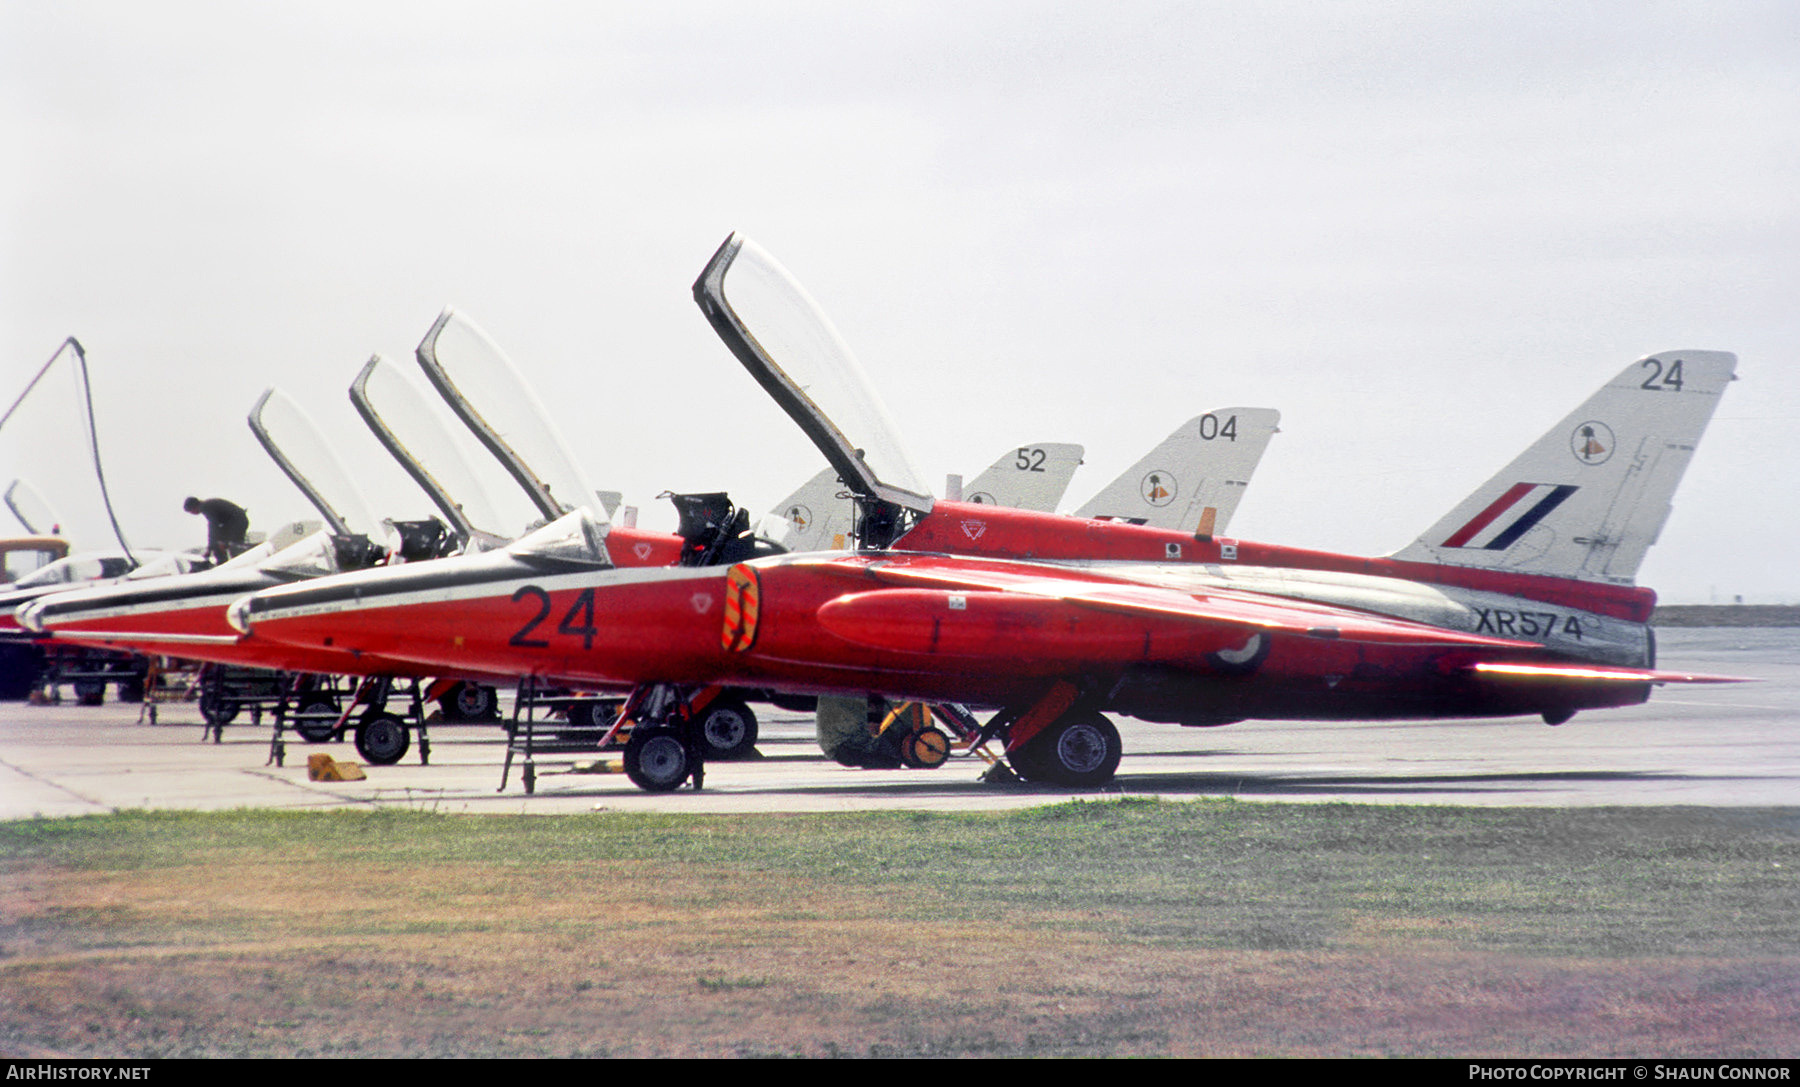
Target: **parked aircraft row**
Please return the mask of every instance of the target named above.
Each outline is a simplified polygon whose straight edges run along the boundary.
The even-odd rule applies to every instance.
[[[378,356],[370,359],[350,387],[350,399],[369,428],[441,511],[442,521],[379,522],[348,469],[301,407],[274,388],[263,392],[248,416],[249,427],[264,450],[317,511],[324,523],[284,525],[253,551],[206,575],[168,583],[166,563],[132,569],[122,553],[93,570],[89,555],[0,593],[1,628],[23,604],[83,580],[91,591],[61,597],[34,611],[55,621],[80,611],[79,629],[64,625],[61,640],[206,660],[217,666],[306,670],[286,684],[300,735],[315,741],[353,724],[358,750],[373,762],[395,762],[409,747],[406,719],[387,710],[388,687],[363,688],[364,703],[342,712],[326,678],[341,673],[405,680],[433,674],[403,663],[319,653],[294,654],[241,643],[225,624],[222,604],[256,588],[376,564],[416,561],[453,550],[484,550],[505,542],[502,526],[452,433],[438,424],[414,385]],[[459,313],[443,314],[422,343],[417,357],[431,383],[548,521],[569,509],[552,496],[591,490],[555,425],[498,347]],[[1088,504],[1113,519],[1194,526],[1227,522],[1279,419],[1271,409],[1231,408],[1190,419]],[[974,501],[1054,510],[1081,459],[1082,446],[1036,442],[1009,450],[972,483]],[[820,538],[830,517],[850,511],[829,468],[765,521],[788,549],[805,549],[804,537]],[[695,729],[709,757],[737,757],[755,742],[755,716],[738,696],[716,700]],[[448,717],[487,720],[495,705],[492,684],[509,678],[478,673],[436,686]],[[206,673],[201,708],[216,727],[236,716],[235,690],[247,688],[249,704],[264,704],[268,685],[216,670]],[[663,534],[645,534],[633,543],[627,561],[670,562],[681,541]],[[581,701],[569,709],[585,714],[597,705]],[[15,698],[32,685],[16,682]],[[816,518],[804,501],[826,513]]]
[[[45,597],[18,609],[22,624],[59,639],[313,671],[531,678],[581,688],[629,691],[619,724],[633,781],[654,790],[694,781],[707,750],[698,723],[729,688],[823,697],[822,718],[870,696],[989,712],[979,730],[1025,778],[1085,787],[1110,780],[1122,751],[1106,712],[1200,727],[1256,718],[1374,719],[1531,714],[1559,724],[1580,710],[1642,703],[1656,684],[1720,679],[1657,670],[1649,617],[1655,594],[1634,584],[1639,563],[1669,513],[1671,495],[1735,367],[1734,355],[1712,351],[1669,351],[1634,362],[1399,553],[1369,559],[1233,539],[1223,532],[1277,417],[1263,409],[1229,408],[1199,416],[1073,517],[1051,514],[1079,448],[1022,445],[1012,455],[1023,509],[988,502],[1006,474],[978,476],[962,501],[936,498],[922,480],[849,349],[800,283],[755,244],[734,234],[695,281],[694,298],[726,347],[820,449],[828,468],[782,505],[785,541],[759,537],[725,496],[677,496],[683,525],[675,538],[610,523],[577,471],[514,474],[554,520],[513,543],[484,552],[347,570],[319,561],[305,581],[267,565]],[[420,346],[420,361],[499,353],[474,326],[448,311]],[[1212,462],[1196,477],[1173,470],[1176,443],[1204,450]],[[483,443],[505,461],[521,429],[491,428]],[[573,464],[551,435],[544,462]],[[431,379],[456,404],[453,377]]]

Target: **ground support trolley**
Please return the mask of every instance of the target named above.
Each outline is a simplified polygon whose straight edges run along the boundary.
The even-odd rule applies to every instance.
[[[205,664],[201,670],[199,681],[199,707],[204,723],[202,740],[210,736],[215,743],[222,742],[222,729],[247,710],[253,724],[261,724],[264,711],[271,711],[286,697],[291,678],[289,673],[267,669],[218,664]]]
[[[59,687],[67,684],[72,688],[78,704],[90,706],[103,704],[107,684],[116,684],[118,700],[126,702],[142,701],[149,662],[146,658],[126,651],[94,648],[52,642],[44,645],[44,669],[39,681],[46,702],[60,702]]]
[[[275,708],[268,763],[278,766],[285,765],[285,730],[291,728],[310,744],[340,740],[350,731],[359,755],[371,765],[390,765],[399,761],[411,747],[411,730],[418,730],[420,765],[428,765],[430,745],[422,682],[415,678],[404,680],[398,693],[392,677],[366,677],[352,685],[341,684],[335,677],[296,676]],[[397,694],[402,707],[397,713],[393,706]]]
[[[531,676],[520,680],[511,718],[505,724],[508,740],[499,792],[505,791],[515,757],[522,759],[521,779],[527,794],[534,793],[540,755],[590,755],[614,740],[619,730],[619,712],[625,699],[573,693],[565,688],[546,687]]]
[[[820,748],[842,765],[867,769],[938,769],[954,757],[977,757],[989,765],[988,774],[1001,777],[1009,773],[1002,758],[989,747],[1004,722],[998,717],[984,727],[966,707],[954,703],[892,702],[879,697],[835,701],[832,713],[820,712],[817,717]]]

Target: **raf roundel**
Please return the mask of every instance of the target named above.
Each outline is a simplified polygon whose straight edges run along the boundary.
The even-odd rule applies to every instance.
[[[1577,460],[1586,465],[1594,466],[1606,462],[1612,455],[1616,443],[1612,429],[1602,422],[1590,420],[1577,425],[1570,434],[1570,449]]]

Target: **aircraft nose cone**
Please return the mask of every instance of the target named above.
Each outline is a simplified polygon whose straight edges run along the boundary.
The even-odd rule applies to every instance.
[[[232,603],[227,610],[227,616],[229,624],[242,634],[247,635],[251,633],[249,616],[252,600],[252,596],[245,596]]]
[[[21,626],[35,633],[44,633],[44,625],[42,619],[42,601],[32,601],[19,607],[15,612],[15,618]]]

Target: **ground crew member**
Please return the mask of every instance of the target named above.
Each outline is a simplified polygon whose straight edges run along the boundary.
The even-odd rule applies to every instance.
[[[220,498],[211,498],[204,501],[189,495],[183,505],[187,513],[204,515],[208,524],[208,535],[206,557],[215,564],[223,563],[247,547],[248,516],[245,510],[230,501]]]

